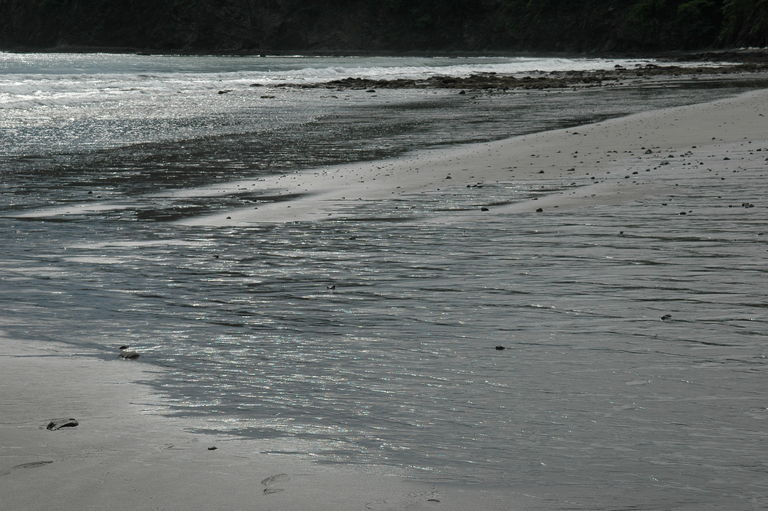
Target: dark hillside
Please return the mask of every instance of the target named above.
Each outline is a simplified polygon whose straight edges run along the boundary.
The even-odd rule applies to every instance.
[[[591,51],[655,51],[712,48],[731,46],[764,46],[768,44],[768,0],[379,0],[375,1],[327,0],[0,0],[0,48],[122,48],[169,51],[335,51],[339,52],[472,51],[509,50],[586,52]]]

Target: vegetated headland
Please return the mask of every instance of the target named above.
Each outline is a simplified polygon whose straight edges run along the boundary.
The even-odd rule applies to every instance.
[[[495,52],[642,53],[768,45],[768,2],[761,0],[545,0],[378,0],[374,1],[320,0],[309,2],[301,0],[163,0],[0,0],[0,48],[16,50],[88,50],[211,53],[330,53]]]

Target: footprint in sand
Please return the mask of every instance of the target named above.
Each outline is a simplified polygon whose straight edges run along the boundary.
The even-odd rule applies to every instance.
[[[278,493],[285,491],[285,489],[276,486],[281,485],[289,480],[291,478],[286,474],[282,473],[273,475],[262,480],[261,483],[264,488],[263,493],[266,495]]]
[[[47,465],[53,463],[53,461],[47,460],[45,461],[39,461],[20,464],[14,466],[7,470],[0,472],[0,477],[8,475],[14,470],[21,469],[28,469],[35,468]]]
[[[434,509],[439,509],[438,506],[441,502],[440,494],[434,489],[423,491],[413,492],[400,496],[395,496],[390,499],[385,499],[369,502],[365,504],[365,509],[372,511],[390,511],[394,509],[409,509],[413,508],[422,509],[431,509],[434,505]],[[420,505],[425,502],[427,503],[426,508]]]

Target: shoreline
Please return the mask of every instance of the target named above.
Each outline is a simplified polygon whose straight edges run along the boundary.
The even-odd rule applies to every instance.
[[[354,216],[355,205],[369,201],[403,200],[425,194],[450,191],[457,195],[472,187],[504,183],[535,183],[543,180],[559,182],[562,191],[541,197],[498,205],[479,200],[454,211],[439,211],[409,221],[426,222],[479,219],[489,215],[535,212],[546,203],[552,208],[589,207],[604,204],[616,204],[663,191],[674,171],[693,164],[717,166],[728,160],[734,144],[750,141],[763,141],[760,136],[768,125],[768,89],[761,89],[712,102],[639,113],[576,127],[535,133],[492,142],[420,151],[390,160],[346,164],[253,180],[244,180],[210,186],[158,193],[157,198],[197,198],[243,193],[268,192],[285,196],[286,200],[175,221],[177,225],[202,226],[243,226],[260,223],[314,221]],[[75,205],[55,210],[57,214],[70,214],[84,211]],[[752,155],[759,164],[764,160],[760,153]]]
[[[737,47],[715,48],[705,48],[693,50],[643,51],[558,51],[511,49],[466,50],[398,51],[357,50],[261,49],[231,49],[211,50],[173,49],[103,46],[73,46],[62,45],[53,47],[38,47],[16,46],[0,47],[0,52],[15,53],[68,53],[91,54],[95,53],[151,55],[162,56],[217,56],[248,57],[258,56],[281,57],[298,55],[312,57],[541,57],[584,58],[650,58],[680,62],[702,62],[715,60],[745,63],[753,62],[760,63],[768,63],[768,48]]]
[[[642,112],[579,126],[532,133],[494,141],[413,151],[393,158],[332,165],[252,179],[244,179],[197,187],[165,190],[143,196],[148,201],[191,200],[246,194],[254,198],[269,197],[269,202],[170,221],[179,226],[245,226],[259,224],[343,219],[354,213],[356,207],[369,201],[405,200],[441,190],[462,194],[464,189],[503,183],[527,183],[557,180],[563,192],[504,205],[477,200],[463,207],[403,220],[432,223],[501,213],[535,211],[546,201],[551,207],[588,206],[635,199],[659,189],[652,181],[670,173],[669,158],[676,152],[690,151],[683,160],[675,161],[676,166],[689,165],[698,154],[700,159],[714,151],[724,157],[733,143],[749,139],[757,140],[768,124],[759,109],[768,101],[768,87],[713,101]],[[22,219],[38,219],[130,209],[133,203],[91,201],[19,211],[11,217]],[[687,125],[698,126],[699,131],[687,129]]]
[[[329,466],[294,457],[263,454],[267,441],[190,433],[196,420],[164,417],[162,400],[136,381],[152,377],[153,370],[138,362],[100,359],[97,352],[78,352],[64,346],[0,338],[0,385],[12,399],[0,406],[4,419],[0,426],[0,487],[7,510],[78,509],[236,509],[329,510],[364,509],[527,509],[538,502],[510,491],[484,492],[462,489],[454,491],[408,481],[402,470],[383,467]],[[358,200],[375,201],[450,188],[461,190],[476,183],[557,181],[589,180],[595,183],[505,205],[476,204],[470,209],[439,212],[412,222],[477,222],[491,215],[537,214],[537,210],[578,208],[611,205],[670,190],[676,173],[694,165],[725,172],[737,165],[766,164],[765,128],[768,124],[768,90],[762,89],[717,101],[646,112],[577,127],[536,133],[495,142],[423,151],[399,159],[342,165],[269,178],[160,194],[156,197],[200,197],[238,193],[241,187],[304,194],[295,199],[176,222],[181,225],[222,226],[344,218]],[[80,426],[55,431],[43,429],[48,419],[67,416],[79,419]],[[761,152],[748,154],[739,145],[759,141]],[[57,214],[88,211],[76,205],[58,209]],[[50,216],[51,210],[39,210],[40,216]]]

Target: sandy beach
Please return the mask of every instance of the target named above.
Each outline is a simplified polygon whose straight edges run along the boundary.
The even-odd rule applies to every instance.
[[[192,420],[162,416],[167,409],[161,398],[137,382],[155,377],[153,366],[127,360],[97,352],[75,351],[68,346],[0,337],[0,385],[4,398],[0,404],[0,506],[4,511],[61,510],[289,510],[524,510],[541,504],[533,497],[513,493],[440,488],[410,480],[409,474],[394,468],[325,465],[286,455],[265,454],[270,442],[193,433],[204,425]],[[525,183],[541,179],[560,180],[563,188],[533,200],[495,204],[478,202],[473,208],[434,212],[411,222],[480,222],[489,215],[510,215],[603,206],[616,207],[639,198],[667,193],[679,172],[700,171],[726,177],[738,168],[764,168],[768,159],[768,91],[760,90],[719,101],[644,113],[583,126],[522,136],[496,142],[419,152],[399,159],[329,167],[257,180],[245,180],[218,186],[157,193],[156,198],[220,196],[255,190],[294,197],[290,200],[185,219],[179,224],[213,226],[249,225],[267,222],[311,221],[355,215],[354,206],[362,202],[413,196],[448,188],[460,190],[486,183],[508,182]],[[82,203],[25,212],[18,217],[46,217],[120,208],[121,204]],[[52,418],[76,418],[79,426],[50,431],[45,427]],[[571,182],[592,184],[571,186]]]
[[[490,143],[421,152],[399,159],[331,167],[256,181],[239,181],[228,185],[179,191],[175,197],[199,197],[234,194],[240,191],[267,190],[299,197],[256,208],[245,208],[180,221],[188,225],[245,225],[257,222],[280,222],[318,220],[347,215],[356,202],[408,197],[413,195],[501,182],[522,182],[541,179],[560,179],[565,191],[528,201],[499,205],[477,204],[475,211],[458,211],[429,217],[425,221],[481,220],[485,215],[532,211],[547,208],[587,207],[599,204],[616,204],[650,194],[663,192],[667,185],[666,178],[675,176],[675,170],[692,164],[724,173],[733,166],[763,163],[764,154],[744,152],[750,144],[762,144],[768,121],[768,92],[762,90],[714,102],[643,113],[579,127],[538,133]],[[578,178],[591,180],[595,184],[587,186],[568,186]],[[77,212],[76,206],[55,213]]]
[[[270,446],[267,442],[191,433],[205,423],[159,416],[167,410],[161,399],[136,382],[153,377],[153,368],[115,357],[109,361],[92,352],[75,351],[64,345],[15,340],[0,336],[0,385],[4,398],[0,406],[3,418],[0,424],[0,492],[4,511],[60,510],[209,510],[214,509],[273,510],[389,510],[468,509],[479,497],[468,491],[450,491],[408,481],[402,471],[385,467],[353,467],[324,465],[286,455],[262,454]],[[508,494],[484,494],[483,510],[517,509]],[[50,431],[45,427],[55,418],[75,418],[79,425]],[[520,504],[528,499],[518,495]]]

